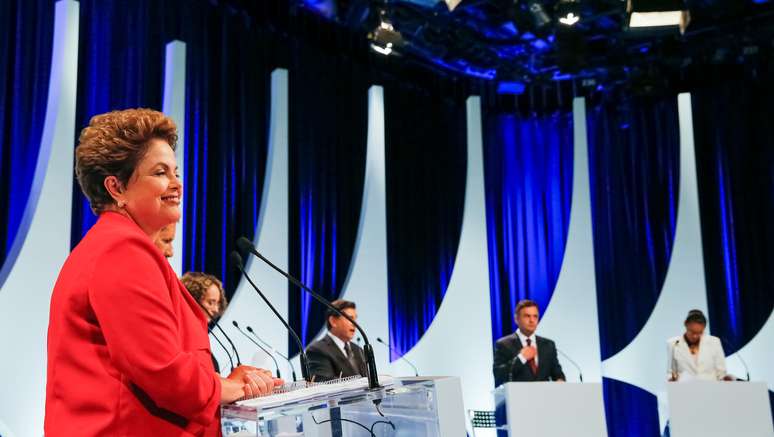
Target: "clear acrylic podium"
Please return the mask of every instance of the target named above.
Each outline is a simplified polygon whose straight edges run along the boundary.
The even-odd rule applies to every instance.
[[[412,436],[445,437],[466,437],[465,421],[459,378],[444,378],[417,377],[413,378],[397,378],[392,385],[375,391],[363,389],[328,396],[323,399],[313,399],[289,403],[264,409],[233,404],[222,407],[221,413],[224,437],[260,436],[283,437],[370,437],[373,429],[373,435],[387,437]]]

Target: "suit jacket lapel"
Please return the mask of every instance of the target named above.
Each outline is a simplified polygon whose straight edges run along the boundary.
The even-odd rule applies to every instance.
[[[519,354],[521,350],[524,346],[523,346],[519,337],[516,333],[513,334],[514,338],[514,342],[513,342],[515,350],[514,351],[514,357]]]
[[[353,367],[352,370],[357,374],[361,374],[361,369],[362,367],[366,366],[365,361],[364,353],[362,350],[351,345],[353,354],[357,363],[357,367]],[[365,370],[364,367],[362,370]]]

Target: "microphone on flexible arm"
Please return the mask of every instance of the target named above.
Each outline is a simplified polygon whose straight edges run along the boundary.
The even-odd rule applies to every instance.
[[[745,369],[746,375],[746,381],[749,382],[750,380],[750,375],[749,368],[739,351],[738,350],[735,354]]]
[[[578,371],[579,373],[579,379],[581,383],[583,383],[583,379],[582,370],[580,366],[577,363],[561,350],[557,347],[556,349],[558,353],[568,360]]]
[[[416,366],[404,356],[400,354],[399,358],[407,363],[411,366],[415,373],[415,376],[419,377],[419,373]],[[379,337],[377,337],[376,340],[379,343],[387,347],[390,352],[394,352],[394,350],[389,344],[385,342]]]
[[[671,368],[672,377],[673,381],[677,381],[679,376],[679,375],[676,368],[675,351],[680,341],[679,337],[674,343],[672,349],[670,366]]]
[[[208,334],[211,334],[212,336],[223,349],[226,353],[229,359],[231,371],[234,369],[233,360],[228,350],[225,346],[211,330],[212,329],[208,329]]]
[[[233,251],[230,255],[230,261],[245,277],[249,283],[279,320],[280,320],[299,347],[299,351],[302,376],[305,381],[311,382],[311,378],[308,365],[308,360],[302,343],[296,332],[290,327],[288,323],[279,313],[248,275],[244,268],[242,258],[237,251]]]
[[[276,377],[281,379],[281,375],[280,371],[279,366],[276,359],[272,354],[259,344],[256,342],[240,329],[238,324],[235,320],[231,322],[235,328],[250,341],[255,344],[258,348],[268,355],[273,361],[275,365],[276,371]]]
[[[259,341],[265,345],[272,353],[277,355],[287,361],[290,367],[292,374],[293,381],[297,380],[295,369],[290,359],[285,355],[284,355],[275,349],[267,342],[257,335],[254,331],[251,326],[247,325],[245,329],[251,334]]]
[[[750,376],[749,367],[748,367],[739,350],[737,350],[734,355],[737,357],[743,366],[745,370],[746,374],[746,381],[749,382],[750,380]],[[724,348],[730,344],[726,338],[722,337],[718,337],[721,341],[722,344]],[[737,377],[737,381],[741,381],[742,379]]]
[[[208,334],[211,334],[226,352],[230,362],[231,371],[235,370],[234,369],[234,365],[232,357],[228,350],[212,331],[213,327],[217,327],[218,329],[224,336],[230,344],[233,350],[237,360],[237,366],[241,365],[241,361],[236,348],[231,340],[228,336],[223,330],[220,326],[218,322],[215,318],[211,316],[209,312],[198,300],[194,299],[197,304],[202,310],[205,314],[210,315],[211,319],[211,325],[208,326]]]
[[[216,320],[212,319],[214,326],[218,328],[218,329],[224,336],[233,349],[236,358],[237,366],[243,365],[242,364],[238,352],[234,344],[230,338],[220,326]],[[232,365],[232,369],[233,371],[233,367]]]
[[[345,318],[357,329],[364,339],[365,345],[363,347],[368,369],[368,377],[369,389],[375,389],[380,388],[373,349],[366,334],[360,325],[352,318],[332,305],[329,301],[307,286],[300,281],[278,267],[266,258],[252,245],[251,241],[244,237],[240,237],[237,241],[237,247],[241,250],[252,253],[295,285],[301,288],[307,292],[314,298],[339,316]]]

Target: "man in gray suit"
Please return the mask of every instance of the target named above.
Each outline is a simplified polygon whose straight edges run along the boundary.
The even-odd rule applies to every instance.
[[[326,323],[328,331],[325,336],[309,345],[306,350],[311,375],[313,375],[316,381],[325,381],[342,377],[357,376],[367,376],[367,370],[364,355],[362,348],[351,341],[355,334],[355,327],[350,321],[331,310],[326,310]],[[358,319],[355,303],[344,300],[334,300],[331,305],[354,320]]]
[[[537,305],[534,301],[525,299],[518,303],[515,310],[515,320],[518,327],[517,332],[498,339],[495,345],[493,370],[496,387],[506,382],[557,381],[564,381],[565,377],[558,360],[556,347],[553,341],[535,334],[539,320],[539,313]]]

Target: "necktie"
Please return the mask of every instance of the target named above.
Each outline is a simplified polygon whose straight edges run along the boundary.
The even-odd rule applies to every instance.
[[[359,373],[360,371],[356,356],[353,352],[351,348],[351,346],[349,342],[348,341],[345,345],[345,350],[347,359],[351,366],[355,371]]]
[[[531,370],[533,374],[533,375],[537,375],[538,371],[538,367],[534,358],[533,356],[533,358],[527,361],[527,363]],[[526,341],[528,347],[531,346],[532,342],[530,338],[527,338]]]

